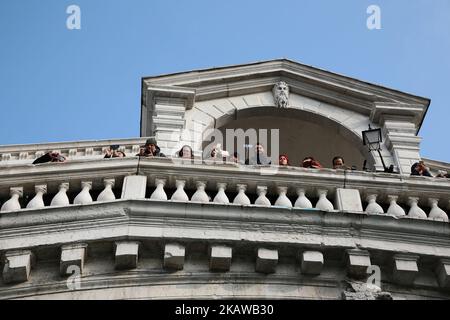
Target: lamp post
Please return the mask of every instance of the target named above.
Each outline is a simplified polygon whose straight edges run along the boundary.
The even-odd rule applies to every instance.
[[[369,150],[369,152],[376,151],[377,151],[380,157],[384,170],[384,172],[392,173],[393,171],[393,165],[391,165],[388,169],[386,166],[383,158],[380,151],[381,151],[381,145],[380,145],[382,141],[381,129],[380,128],[376,129],[372,129],[369,123],[369,130],[363,131],[362,133],[363,141],[363,145],[367,145]]]

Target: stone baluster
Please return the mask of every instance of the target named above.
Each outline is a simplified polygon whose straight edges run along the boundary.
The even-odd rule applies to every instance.
[[[376,202],[377,196],[377,194],[369,194],[368,196],[367,194],[366,200],[368,203],[368,204],[365,210],[366,213],[379,214],[384,214],[384,211],[382,207]]]
[[[77,149],[75,148],[71,149],[70,148],[68,154],[69,158],[73,158],[77,156]]]
[[[305,209],[313,208],[311,201],[306,197],[305,193],[305,189],[301,187],[300,187],[298,188],[297,189],[297,193],[298,197],[294,205],[294,207],[299,208],[307,208]]]
[[[334,210],[333,204],[327,199],[327,196],[328,190],[324,189],[318,189],[317,192],[319,199],[315,207],[317,209],[326,211],[330,211]]]
[[[92,189],[92,182],[90,181],[82,181],[81,183],[82,189],[80,193],[76,196],[73,203],[76,204],[85,204],[92,203],[93,201],[89,191]]]
[[[98,201],[112,201],[116,199],[115,195],[112,189],[114,187],[115,183],[115,179],[104,179],[104,185],[105,187],[103,191],[98,195],[97,200]]]
[[[256,192],[257,192],[258,197],[255,202],[255,205],[258,205],[270,207],[271,205],[271,204],[270,200],[266,197],[267,191],[267,186],[257,186]]]
[[[408,217],[414,218],[427,219],[427,215],[426,214],[418,205],[419,197],[408,197],[408,203],[410,207],[410,209],[408,213]]]
[[[133,145],[131,148],[131,155],[134,156],[137,154],[139,154],[140,150],[140,145]]]
[[[69,183],[61,183],[59,186],[59,190],[58,192],[53,198],[51,202],[50,206],[65,206],[70,204],[69,201],[69,199],[67,195],[67,191],[69,190]]]
[[[202,181],[197,181],[196,186],[197,186],[197,190],[196,191],[193,195],[191,199],[191,201],[197,202],[208,203],[210,200],[208,195],[205,191],[206,186],[206,182]]]
[[[1,160],[4,161],[9,161],[11,158],[11,154],[9,153],[6,153],[2,154]]]
[[[387,214],[399,217],[400,216],[405,216],[406,214],[403,208],[397,204],[398,195],[389,195],[387,196],[390,203],[390,205],[387,211]]]
[[[166,181],[165,179],[160,179],[156,178],[155,181],[156,188],[152,194],[150,198],[150,199],[155,200],[161,200],[165,201],[168,199],[167,195],[164,190],[164,188]]]
[[[90,147],[86,148],[85,149],[85,156],[92,156],[94,152],[94,148]]]
[[[13,211],[20,210],[21,206],[19,202],[19,198],[23,196],[23,187],[13,187],[11,188],[10,189],[10,199],[3,204],[0,210],[1,211],[3,212],[8,211]]]
[[[431,210],[429,214],[429,219],[439,220],[447,222],[449,221],[448,217],[444,210],[440,209],[438,206],[439,199],[435,198],[429,198],[429,203],[431,207]]]
[[[292,203],[286,194],[287,194],[288,187],[283,186],[279,186],[277,187],[278,195],[279,195],[275,203],[275,206],[289,207],[290,208],[292,207]]]
[[[177,201],[188,202],[189,200],[189,199],[184,189],[186,181],[184,180],[176,180],[176,187],[177,189],[170,199],[173,201]]]
[[[215,203],[229,204],[229,200],[225,192],[227,184],[225,183],[217,183],[217,187],[218,191],[213,201]]]
[[[237,184],[237,189],[238,193],[236,197],[234,198],[233,202],[234,204],[245,205],[249,205],[251,204],[250,200],[245,193],[247,186],[248,185],[242,184]]]
[[[34,209],[46,207],[45,206],[43,198],[43,195],[47,193],[47,185],[45,184],[42,185],[36,185],[35,188],[35,195],[31,201],[30,200],[26,207],[27,208],[32,208]]]
[[[19,155],[19,160],[27,160],[28,158],[28,152],[20,152]]]

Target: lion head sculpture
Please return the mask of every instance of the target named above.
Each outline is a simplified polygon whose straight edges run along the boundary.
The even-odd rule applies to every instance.
[[[283,81],[279,81],[281,82],[276,83],[273,88],[273,93],[275,104],[276,106],[280,108],[284,108],[288,107],[289,101],[289,86]]]

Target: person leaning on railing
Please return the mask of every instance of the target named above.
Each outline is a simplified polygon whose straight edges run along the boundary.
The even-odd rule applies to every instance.
[[[185,145],[177,152],[177,156],[180,158],[190,159],[194,159],[194,155],[193,154],[192,149],[189,145]]]
[[[304,158],[301,164],[301,165],[303,168],[307,168],[320,169],[324,167],[316,160],[312,157],[310,156],[305,158]]]
[[[118,158],[126,157],[125,153],[119,150],[119,145],[112,145],[108,150],[107,148],[104,158]]]
[[[422,176],[433,177],[429,170],[425,165],[423,161],[421,161],[414,163],[411,167],[411,176]]]
[[[351,170],[351,168],[345,165],[344,158],[341,156],[335,156],[332,161],[332,165],[333,169]]]
[[[56,152],[47,152],[47,153],[36,159],[32,164],[38,164],[42,163],[53,162],[62,163],[67,161],[67,158],[60,154]]]
[[[285,154],[281,154],[279,157],[279,166],[290,166],[289,159],[287,155]]]
[[[147,139],[145,144],[144,146],[140,148],[140,152],[135,156],[148,157],[166,157],[161,151],[159,145],[158,147],[156,139],[152,137],[152,138]]]

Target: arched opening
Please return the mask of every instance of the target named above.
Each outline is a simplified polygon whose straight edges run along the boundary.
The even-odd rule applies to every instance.
[[[374,158],[367,151],[362,144],[361,138],[349,129],[330,119],[314,113],[297,109],[282,109],[271,107],[254,107],[241,110],[232,115],[223,116],[215,121],[215,127],[221,131],[224,138],[223,146],[226,146],[226,129],[241,129],[245,131],[249,129],[267,129],[268,135],[266,149],[268,155],[272,155],[272,149],[270,135],[271,130],[279,128],[279,153],[288,155],[290,164],[294,166],[300,166],[301,161],[308,156],[312,156],[325,167],[331,168],[333,156],[342,156],[345,160],[345,164],[350,167],[355,166],[358,170],[362,169],[364,160],[367,160],[367,167],[373,166]],[[203,149],[213,141],[209,136],[203,142]],[[226,150],[232,153],[237,150]]]

